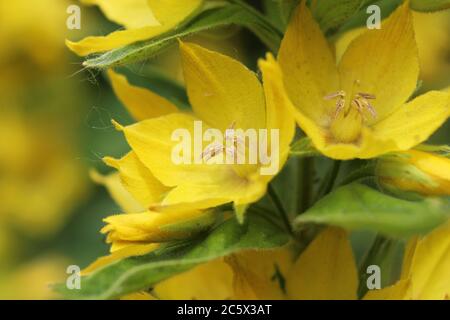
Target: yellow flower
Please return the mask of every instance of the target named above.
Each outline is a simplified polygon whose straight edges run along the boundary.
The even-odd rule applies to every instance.
[[[439,196],[450,195],[450,159],[445,157],[417,150],[410,150],[408,151],[391,154],[381,158],[377,161],[376,173],[378,181],[382,186],[394,192],[399,192],[406,191],[418,193],[424,195]]]
[[[277,254],[266,255],[256,251],[250,256],[246,253],[240,253],[235,258],[241,263],[233,263],[234,281],[234,290],[238,299],[288,299],[327,300],[340,299],[351,300],[355,299],[358,286],[358,274],[349,240],[345,231],[335,228],[329,228],[319,234],[298,259],[293,259],[281,258],[285,249],[279,249]],[[448,299],[450,291],[450,224],[446,223],[421,239],[414,239],[409,242],[404,258],[402,274],[399,280],[394,285],[378,290],[370,290],[363,299]],[[275,276],[279,271],[282,286],[276,285]]]
[[[370,158],[392,151],[406,150],[426,140],[450,115],[450,94],[433,91],[419,97],[405,104],[415,90],[419,73],[418,55],[414,34],[412,18],[407,2],[395,11],[382,25],[381,30],[368,30],[351,43],[337,66],[334,56],[318,25],[303,1],[293,18],[282,42],[279,55],[279,62],[283,72],[285,87],[293,103],[293,111],[299,125],[310,137],[317,148],[328,157],[339,159]]]
[[[102,229],[102,233],[108,233],[107,242],[111,244],[111,251],[116,252],[127,247],[138,248],[146,248],[149,244],[181,239],[189,237],[210,227],[215,222],[218,215],[214,212],[199,210],[185,206],[171,206],[161,207],[161,200],[170,189],[162,184],[140,160],[133,150],[120,159],[114,159],[110,157],[103,158],[106,164],[116,169],[118,171],[106,176],[101,175],[96,172],[91,172],[91,178],[96,182],[105,186],[117,204],[121,207],[125,214],[113,215],[103,220],[108,224]],[[125,77],[110,70],[108,73],[115,93],[136,120],[142,120],[160,117],[167,114],[178,112],[177,107],[165,99],[148,90],[131,85]],[[155,248],[151,244],[149,248]]]
[[[46,236],[55,232],[63,225],[74,206],[86,193],[87,177],[83,176],[84,169],[80,163],[76,161],[73,151],[68,148],[55,138],[54,130],[42,127],[32,121],[25,120],[19,112],[1,110],[0,115],[4,123],[0,129],[0,134],[9,139],[0,139],[0,170],[2,174],[0,178],[0,221],[4,220],[31,236]]]
[[[97,5],[111,21],[123,26],[126,30],[118,30],[106,36],[96,37],[92,36],[75,43],[70,41],[66,41],[67,46],[76,53],[83,56],[95,53],[107,51],[114,49],[136,42],[153,38],[175,28],[202,6],[204,0],[95,0],[80,0],[84,3],[90,5]]]
[[[57,299],[58,295],[52,290],[51,285],[58,282],[65,281],[67,275],[65,272],[69,264],[66,258],[60,256],[52,255],[36,259],[18,267],[14,271],[7,273],[1,275],[0,282],[0,299],[5,300],[42,300]]]
[[[274,252],[265,253],[260,251],[239,253],[231,258],[235,278],[234,289],[238,299],[288,299],[313,300],[356,299],[357,285],[357,271],[354,261],[352,250],[346,232],[337,228],[329,228],[319,234],[297,260],[288,247],[279,249]]]
[[[115,252],[128,247],[137,248],[157,248],[154,244],[167,241],[183,239],[210,228],[216,221],[218,214],[213,211],[198,210],[184,206],[170,206],[162,208],[159,202],[161,197],[168,189],[159,182],[143,164],[139,161],[134,152],[130,152],[120,160],[109,158],[105,158],[106,163],[116,168],[118,172],[103,176],[95,172],[90,173],[93,180],[106,186],[112,197],[120,207],[124,210],[125,214],[114,215],[103,219],[108,224],[100,231],[107,234],[107,243],[111,243],[111,252]]]
[[[186,129],[194,137],[194,121],[202,121],[204,129],[213,128],[224,132],[232,124],[236,130],[259,129],[279,129],[279,155],[272,151],[272,156],[279,156],[279,170],[283,165],[288,157],[289,146],[294,134],[294,122],[286,108],[288,100],[281,90],[280,72],[273,58],[269,55],[267,60],[260,63],[264,79],[264,89],[255,75],[238,62],[230,58],[195,45],[180,43],[183,67],[189,97],[194,114],[175,112],[161,117],[149,119],[124,127],[117,124],[118,129],[123,131],[132,151],[157,180],[170,189],[161,202],[161,206],[188,205],[197,208],[207,208],[233,202],[236,207],[240,208],[261,198],[265,193],[267,185],[276,173],[263,175],[259,172],[263,165],[260,161],[254,164],[212,164],[208,163],[176,164],[172,161],[172,153],[178,143],[172,139],[173,132],[178,129]]]
[[[66,16],[65,12],[67,7],[70,3],[64,0],[44,0],[33,3],[30,8],[30,2],[26,0],[19,0],[12,2],[6,2],[4,1],[0,3],[0,59],[2,68],[13,69],[21,66],[17,64],[22,61],[24,56],[34,65],[46,70],[50,69],[54,71],[56,63],[60,67],[63,60],[64,48],[61,42],[65,35],[64,25]],[[6,71],[2,70],[2,77]],[[46,19],[39,19],[44,16]]]

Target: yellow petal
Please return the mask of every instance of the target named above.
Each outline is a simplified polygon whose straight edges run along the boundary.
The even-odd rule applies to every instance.
[[[176,106],[166,99],[156,94],[149,90],[132,85],[128,82],[126,77],[117,73],[112,70],[108,70],[108,74],[115,93],[119,99],[129,111],[133,118],[139,121],[164,115],[178,111]]]
[[[410,280],[400,280],[395,284],[391,286],[378,290],[372,290],[368,291],[363,300],[408,300],[412,299],[412,284]]]
[[[279,66],[271,54],[268,54],[266,60],[259,60],[259,66],[263,75],[263,81],[266,104],[267,129],[274,129],[279,130],[279,149],[280,167],[282,167],[287,158],[292,140],[295,134],[295,122],[291,112],[292,106],[284,88],[281,70]]]
[[[116,31],[104,36],[95,37],[95,36],[88,37],[78,42],[66,41],[66,45],[74,52],[82,56],[112,50],[136,42],[153,38],[171,30],[180,24],[200,8],[204,0],[148,0],[148,5],[160,24],[156,26],[147,26]]]
[[[256,201],[264,195],[266,186],[260,179],[259,172],[249,176],[241,176],[237,169],[238,165],[194,163],[196,159],[195,153],[190,154],[191,163],[184,163],[176,164],[172,157],[172,153],[181,142],[172,140],[172,134],[178,129],[186,129],[192,139],[190,143],[195,144],[194,140],[200,133],[194,134],[194,121],[198,120],[190,115],[175,113],[159,118],[146,120],[130,126],[123,128],[127,141],[144,165],[149,168],[155,177],[167,186],[176,187],[168,193],[162,204],[167,205],[174,205],[183,202],[191,203],[198,202],[198,208],[204,208],[234,201],[238,204],[243,204]],[[207,145],[206,142],[200,150],[204,150]],[[203,131],[208,128],[203,122]]]
[[[392,114],[384,120],[376,124],[373,128],[373,133],[376,139],[380,141],[378,145],[380,146],[379,154],[391,151],[407,150],[423,142],[449,118],[450,114],[450,96],[448,93],[433,91],[427,93],[400,107]],[[394,140],[397,147],[393,150],[382,150],[383,141]]]
[[[162,242],[183,239],[191,236],[196,233],[206,230],[216,221],[217,213],[210,211],[200,211],[195,211],[157,212],[152,211],[116,215],[103,219],[108,224],[100,231],[103,233],[109,233],[107,238],[108,242],[116,241],[157,242]]]
[[[345,231],[337,228],[329,228],[324,231],[312,242],[295,263],[288,275],[286,280],[287,284],[287,292],[290,298],[295,299],[329,300],[340,299],[356,299],[356,294],[358,283],[358,277],[351,246]]]
[[[413,237],[412,239],[408,241],[405,251],[402,264],[402,269],[400,278],[402,279],[406,279],[409,277],[411,268],[412,262],[417,245],[418,241],[418,237]]]
[[[339,70],[341,78],[341,87],[347,94],[360,92],[373,94],[377,97],[372,103],[377,113],[377,117],[374,121],[382,120],[405,102],[415,90],[419,73],[418,53],[414,35],[412,16],[407,1],[401,6],[382,24],[381,29],[375,30],[368,30],[350,44],[339,65]]]
[[[147,0],[129,0],[125,1],[121,0],[82,0],[82,3],[90,5],[97,5],[102,11],[108,19],[118,24],[122,25],[127,29],[138,28],[148,26],[159,26],[159,21],[155,18]]]
[[[142,163],[138,158],[134,152],[130,152],[125,156],[119,160],[108,157],[104,158],[104,161],[109,165],[115,168],[119,171],[119,174],[122,184],[133,197],[140,202],[143,208],[148,208],[152,205],[162,200],[163,196],[169,189],[160,183]]]
[[[139,256],[144,255],[158,248],[160,244],[143,244],[141,245],[134,245],[121,250],[119,250],[107,256],[101,257],[84,269],[82,271],[82,275],[86,275],[93,272],[98,270],[103,267],[111,264],[117,261],[128,257],[135,256]]]
[[[233,202],[237,206],[248,204],[255,202],[262,198],[266,192],[267,184],[262,179],[246,180],[233,174],[229,176],[216,176],[210,185],[197,184],[187,182],[171,190],[165,198],[161,205],[169,206],[184,203],[193,203],[193,208],[207,208]]]
[[[266,300],[281,299],[285,299],[285,278],[293,262],[293,254],[289,248],[283,248],[275,250],[255,250],[242,252],[225,258],[225,261],[232,267],[234,275],[233,280],[235,295],[234,299],[246,299],[251,300],[262,299]]]
[[[208,123],[214,128],[224,131],[234,123],[237,129],[257,129],[265,127],[265,113],[263,89],[256,75],[239,62],[231,58],[193,44],[180,43],[184,75],[190,102],[197,116]]]
[[[93,181],[106,187],[109,193],[113,199],[120,207],[124,212],[136,212],[143,211],[144,209],[143,205],[136,200],[124,187],[121,182],[121,180],[118,173],[114,173],[109,175],[104,176],[93,170],[90,173],[90,174]]]
[[[325,101],[323,97],[330,93],[338,91],[339,87],[339,79],[335,59],[324,36],[309,10],[306,6],[306,1],[303,1],[293,16],[281,45],[278,59],[282,70],[287,91],[293,103],[303,114],[321,125],[325,125],[328,117],[333,107],[333,103]]]
[[[201,300],[205,299],[212,300],[224,300],[233,298],[232,273],[231,269],[222,259],[218,259],[200,265],[191,270],[175,276],[156,285],[153,291],[157,297],[164,300]]]
[[[446,223],[418,241],[409,272],[409,277],[411,278],[413,287],[413,299],[444,299],[450,295],[450,223]]]
[[[191,144],[195,143],[194,138],[199,134],[194,132],[194,122],[199,120],[191,115],[179,113],[175,113],[160,118],[150,119],[122,128],[126,138],[131,147],[141,161],[154,175],[157,179],[167,186],[176,186],[186,181],[203,183],[207,184],[214,180],[214,176],[220,173],[226,166],[199,164],[194,163],[195,159],[192,152],[189,158],[192,163],[188,164],[183,163],[175,164],[172,154],[176,147],[186,140],[181,140],[172,139],[173,133],[180,128],[184,132],[189,135]],[[204,123],[202,123],[202,131],[198,133],[202,135],[204,131],[210,128]],[[206,146],[206,143],[201,149],[201,153]]]

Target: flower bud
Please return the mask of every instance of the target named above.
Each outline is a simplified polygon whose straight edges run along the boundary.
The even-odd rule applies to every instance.
[[[450,159],[436,154],[415,150],[396,153],[379,159],[376,168],[376,174],[379,184],[384,188],[394,193],[410,192],[422,195],[431,196],[439,196],[450,195]]]
[[[211,211],[189,210],[191,211],[163,212],[149,211],[141,213],[131,213],[111,216],[103,220],[108,224],[100,231],[103,233],[108,233],[107,242],[112,243],[120,241],[141,243],[146,242],[151,243],[185,239],[196,233],[207,230],[215,223],[218,213]]]

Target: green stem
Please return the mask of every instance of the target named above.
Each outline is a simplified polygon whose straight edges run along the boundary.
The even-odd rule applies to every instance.
[[[268,194],[275,208],[276,208],[280,215],[287,230],[292,236],[294,235],[293,231],[287,212],[271,184],[269,184],[268,189]]]
[[[344,178],[339,184],[339,186],[341,186],[346,185],[359,180],[376,177],[375,176],[375,165],[374,163],[370,163],[354,171]]]
[[[298,159],[298,183],[299,189],[298,187],[297,208],[297,213],[301,213],[307,210],[311,204],[312,192],[313,188],[314,170],[314,159],[308,157],[306,158],[302,158]]]
[[[314,204],[316,202],[329,193],[330,193],[333,188],[335,184],[335,182],[338,176],[342,161],[336,159],[333,163],[332,167],[331,167],[318,191],[316,196],[314,200]]]

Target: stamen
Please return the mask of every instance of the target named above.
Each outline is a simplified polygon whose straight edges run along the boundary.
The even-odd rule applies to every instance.
[[[336,108],[334,116],[334,118],[338,118],[337,117],[342,110],[344,109],[345,103],[345,99],[338,99],[338,101],[336,103]]]
[[[345,94],[346,95],[344,91],[342,90],[340,90],[340,91],[328,94],[329,95],[324,96],[324,99],[327,100],[332,100],[332,99],[340,97],[341,98],[345,98]]]
[[[224,151],[224,146],[218,143],[212,143],[206,147],[204,151],[201,155],[201,158],[207,161]]]
[[[237,148],[238,150],[238,143],[245,143],[241,138],[234,135],[234,129],[237,121],[233,121],[230,126],[226,129],[225,134],[225,139],[227,142],[229,141],[233,142],[231,147],[227,147],[222,144],[218,143],[212,143],[205,148],[201,155],[201,159],[207,161],[218,155],[223,152],[224,152],[234,158]]]
[[[324,99],[327,100],[331,100],[337,98],[336,105],[335,104],[336,108],[335,113],[333,117],[336,118],[343,109],[345,105],[345,99],[346,93],[342,90],[340,90],[340,91],[328,94],[329,95],[324,96]]]
[[[357,94],[356,97],[361,97],[365,99],[373,100],[376,99],[376,96],[372,94],[366,93],[361,93],[361,92]]]

